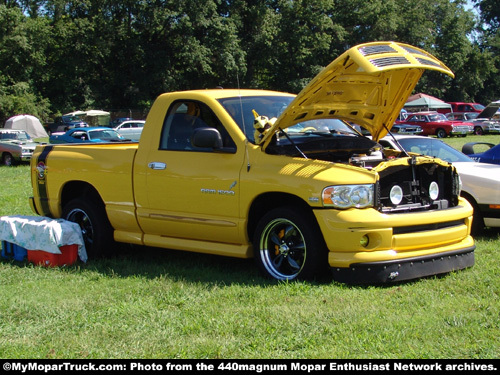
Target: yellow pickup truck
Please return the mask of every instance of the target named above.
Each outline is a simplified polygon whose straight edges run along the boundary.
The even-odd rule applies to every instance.
[[[113,248],[114,241],[133,244],[246,258],[253,257],[264,274],[279,280],[310,279],[332,271],[335,279],[345,282],[370,283],[401,281],[465,268],[474,265],[474,241],[470,235],[472,208],[460,195],[460,180],[453,165],[438,159],[410,154],[398,154],[382,149],[377,140],[387,134],[425,68],[454,76],[445,65],[423,50],[396,42],[373,42],[353,47],[332,62],[297,95],[263,90],[235,89],[200,90],[166,93],[158,97],[150,111],[139,143],[48,145],[37,147],[31,162],[33,195],[30,201],[34,213],[55,218],[62,217],[80,224],[90,259]],[[362,136],[357,125],[371,131],[372,139]]]

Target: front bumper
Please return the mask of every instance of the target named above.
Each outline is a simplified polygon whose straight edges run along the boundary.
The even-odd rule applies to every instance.
[[[330,267],[342,274],[342,269],[348,270],[362,268],[370,268],[374,265],[385,267],[389,266],[390,272],[383,276],[386,280],[391,272],[395,272],[393,264],[414,263],[423,260],[425,265],[427,259],[438,259],[448,254],[473,252],[475,247],[473,238],[469,235],[472,221],[472,208],[468,202],[460,198],[459,206],[449,209],[396,214],[384,214],[372,209],[355,209],[342,211],[321,209],[314,212],[329,251],[328,260]],[[398,280],[413,278],[412,274],[425,276],[436,273],[430,266],[429,271],[408,272],[406,268],[404,273],[410,275],[402,277],[403,272],[399,272]],[[439,272],[449,272],[456,268],[453,262],[443,262]]]
[[[464,269],[473,266],[475,261],[474,256],[474,252],[475,246],[458,251],[447,252],[436,255],[432,255],[393,261],[365,263],[359,263],[347,268],[332,268],[333,277],[336,281],[353,284],[369,284],[397,282],[425,277]]]
[[[452,129],[454,130],[450,131],[450,135],[469,135],[473,134],[473,129]]]

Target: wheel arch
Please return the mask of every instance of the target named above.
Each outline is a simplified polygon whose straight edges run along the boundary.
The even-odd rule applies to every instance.
[[[253,201],[250,207],[248,215],[247,233],[249,239],[252,240],[258,223],[261,217],[267,212],[275,208],[287,206],[292,206],[312,214],[312,208],[301,198],[292,194],[275,192],[261,194]]]
[[[97,190],[94,186],[87,182],[81,181],[70,181],[64,185],[61,194],[61,210],[72,200],[76,198],[84,198],[92,201],[93,203],[101,205],[104,207],[104,202]]]

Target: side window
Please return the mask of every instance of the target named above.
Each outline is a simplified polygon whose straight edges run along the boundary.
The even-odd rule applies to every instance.
[[[160,150],[198,151],[201,152],[211,152],[213,149],[198,148],[192,145],[191,138],[195,129],[200,128],[214,128],[218,130],[221,136],[224,149],[234,149],[236,152],[236,145],[217,117],[208,106],[203,103],[194,101],[178,101],[173,103],[167,114],[163,125],[160,143]]]

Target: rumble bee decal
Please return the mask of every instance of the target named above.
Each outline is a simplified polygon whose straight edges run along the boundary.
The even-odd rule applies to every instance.
[[[38,179],[42,180],[45,179],[46,171],[47,168],[44,162],[39,162],[36,167]]]

